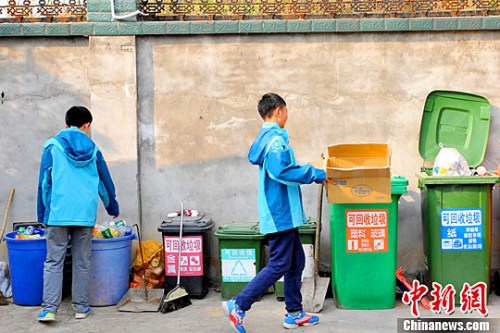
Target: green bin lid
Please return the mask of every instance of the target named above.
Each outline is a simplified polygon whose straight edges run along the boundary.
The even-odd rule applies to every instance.
[[[484,97],[463,92],[443,91],[433,91],[427,97],[421,122],[419,144],[419,152],[425,163],[433,163],[435,158],[441,149],[440,144],[448,148],[456,148],[464,157],[470,167],[476,167],[480,165],[483,160],[487,145],[490,123],[490,117],[491,109],[489,101]]]
[[[254,222],[245,223],[243,222],[239,222],[237,223],[231,223],[222,225],[217,228],[215,235],[219,238],[250,238],[261,239],[265,237],[265,235],[260,234],[259,224]]]
[[[313,234],[315,233],[317,224],[316,221],[312,220],[307,220],[306,223],[303,224],[299,226],[299,233],[304,234]]]
[[[407,193],[408,179],[403,176],[392,176],[391,179],[391,194],[405,194]]]

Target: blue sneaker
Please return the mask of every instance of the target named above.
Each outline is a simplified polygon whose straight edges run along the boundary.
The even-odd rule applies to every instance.
[[[243,326],[243,319],[245,316],[245,311],[241,310],[237,304],[236,303],[234,299],[230,299],[232,300],[224,301],[222,302],[222,306],[225,312],[229,317],[232,326],[236,332],[241,333],[246,333],[246,331],[244,327]]]
[[[306,314],[302,309],[302,311],[297,314],[299,315],[294,316],[289,313],[285,314],[285,319],[283,323],[283,326],[288,329],[291,329],[296,328],[300,326],[310,326],[318,324],[319,320],[319,317],[312,315],[310,315]]]
[[[75,319],[84,319],[88,317],[91,313],[92,311],[90,306],[87,306],[87,307],[84,312],[76,312],[75,310]]]
[[[45,311],[47,310],[42,310],[37,316],[38,321],[44,322],[55,321],[56,319],[56,314],[51,312]]]

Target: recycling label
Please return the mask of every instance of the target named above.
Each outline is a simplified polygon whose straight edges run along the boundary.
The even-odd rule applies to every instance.
[[[222,275],[222,282],[250,282],[256,275],[256,253],[255,249],[221,249]]]
[[[182,237],[182,243],[180,264],[181,276],[203,276],[204,273],[203,268],[203,240],[201,235],[199,236],[186,236]],[[179,237],[171,236],[164,236],[165,276],[177,276],[179,271],[177,271],[179,263],[178,259],[179,255]]]
[[[482,209],[478,208],[461,208],[459,209],[441,209],[440,215],[441,225],[441,247],[442,251],[480,251],[484,249],[482,227]]]
[[[346,252],[388,252],[388,209],[370,209],[368,210],[346,210]]]

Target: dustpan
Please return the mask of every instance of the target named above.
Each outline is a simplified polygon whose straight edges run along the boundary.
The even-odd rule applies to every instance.
[[[158,312],[161,299],[164,293],[164,289],[131,288],[125,294],[117,305],[118,311],[125,312]]]
[[[118,311],[125,312],[158,312],[161,299],[163,297],[164,291],[163,289],[148,289],[145,282],[143,284],[144,288],[132,288],[128,290],[122,298],[117,305]],[[138,225],[134,224],[137,230],[139,240],[139,244],[141,259],[144,264],[144,262],[141,236],[140,234]]]
[[[314,255],[314,276],[310,278],[304,278],[302,284],[301,290],[303,302],[303,308],[305,312],[319,313],[323,308],[325,299],[330,282],[330,278],[326,277],[319,277],[319,256],[320,236],[322,213],[322,208],[323,184],[321,184],[318,193],[318,210],[317,215],[318,219],[316,229]]]

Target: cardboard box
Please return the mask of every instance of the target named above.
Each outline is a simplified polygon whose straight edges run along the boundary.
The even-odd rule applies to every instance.
[[[341,144],[328,147],[328,157],[325,162],[325,168],[329,181],[327,186],[328,194],[328,201],[331,203],[388,203],[392,201],[391,194],[390,149],[387,144],[368,143],[364,144]]]

